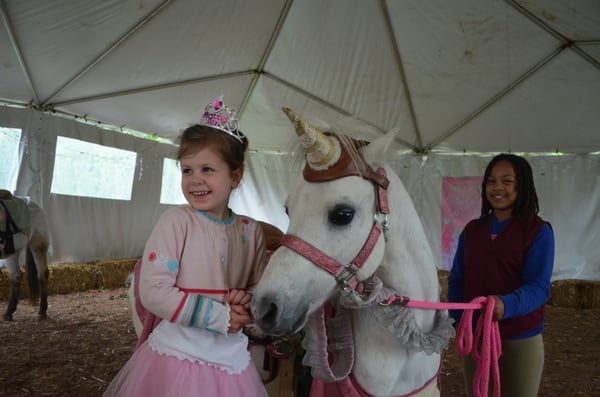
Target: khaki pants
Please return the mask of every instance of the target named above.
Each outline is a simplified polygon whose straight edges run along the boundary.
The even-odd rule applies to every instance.
[[[501,396],[506,397],[537,397],[542,375],[544,363],[544,347],[542,335],[539,334],[533,337],[524,339],[502,339],[502,352],[499,362],[501,389]],[[471,356],[463,357],[464,377],[467,397],[473,397],[473,379],[476,367],[475,363]],[[488,395],[493,396],[492,392],[493,388],[493,380],[490,375],[490,387]]]

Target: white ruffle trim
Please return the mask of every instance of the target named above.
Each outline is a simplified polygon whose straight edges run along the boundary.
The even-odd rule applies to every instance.
[[[241,332],[224,335],[214,334],[201,329],[186,327],[163,320],[148,337],[148,342],[153,351],[159,354],[177,357],[179,359],[208,365],[219,369],[231,374],[239,374],[247,368],[251,359],[250,353],[247,348],[249,339]]]

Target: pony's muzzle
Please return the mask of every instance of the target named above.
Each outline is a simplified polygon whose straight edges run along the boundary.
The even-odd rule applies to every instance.
[[[264,330],[267,330],[272,328],[276,323],[277,318],[279,310],[277,304],[273,300],[268,297],[262,297],[256,306],[253,301],[252,309],[256,323]]]
[[[293,334],[303,327],[306,320],[306,308],[286,308],[279,304],[276,298],[270,294],[262,296],[254,296],[251,305],[251,310],[255,322],[264,333],[273,336],[280,336]]]

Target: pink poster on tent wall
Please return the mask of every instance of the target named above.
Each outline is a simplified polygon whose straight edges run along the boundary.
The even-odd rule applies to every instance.
[[[441,268],[445,270],[450,270],[457,246],[460,233],[468,221],[479,216],[481,208],[481,195],[480,191],[482,178],[480,175],[476,177],[442,177],[441,217],[442,223],[441,244],[442,256]]]

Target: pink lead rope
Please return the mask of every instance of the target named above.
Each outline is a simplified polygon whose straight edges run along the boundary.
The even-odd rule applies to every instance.
[[[491,370],[493,378],[493,397],[500,397],[500,376],[498,362],[501,352],[501,341],[498,322],[492,320],[495,301],[492,297],[478,297],[467,303],[453,303],[433,302],[412,300],[405,296],[394,295],[381,302],[380,305],[391,305],[395,304],[422,309],[435,309],[464,310],[457,329],[456,343],[458,353],[463,356],[471,354],[476,363],[476,369],[473,381],[474,397],[487,397]],[[473,336],[472,321],[474,310],[482,310],[483,314],[479,317]],[[481,353],[474,347],[481,345]]]
[[[450,303],[452,309],[465,309],[458,326],[456,340],[457,350],[463,357],[471,353],[473,358],[477,364],[473,380],[474,397],[487,397],[490,374],[492,370],[493,382],[493,396],[498,397],[500,394],[500,376],[498,362],[501,352],[501,342],[498,321],[492,321],[495,300],[490,297],[477,297],[471,301],[468,305],[478,305],[478,309],[482,309],[482,313],[477,322],[474,336],[472,329],[472,320],[474,309],[469,308],[457,307],[466,305]],[[480,344],[481,352],[476,349]]]

